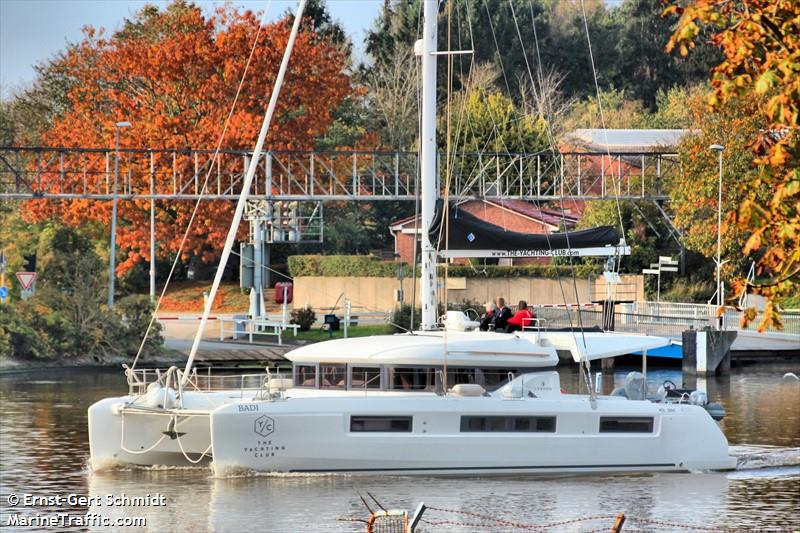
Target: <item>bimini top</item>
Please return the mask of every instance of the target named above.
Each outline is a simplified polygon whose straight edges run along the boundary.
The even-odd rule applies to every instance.
[[[444,209],[444,201],[438,200],[436,208],[436,213],[429,232],[429,237],[433,243],[438,243],[439,255],[446,257],[529,257],[629,255],[630,249],[621,240],[619,235],[613,227],[607,226],[590,229],[545,235],[517,233],[489,223],[455,206],[450,207],[447,218],[448,232],[443,231]],[[446,233],[449,241],[444,243]]]
[[[341,363],[369,365],[410,365],[441,366],[446,365],[480,368],[538,368],[555,366],[558,362],[557,350],[551,346],[539,346],[531,336],[485,332],[444,332],[439,331],[330,340],[301,347],[287,353],[286,357],[294,363]]]

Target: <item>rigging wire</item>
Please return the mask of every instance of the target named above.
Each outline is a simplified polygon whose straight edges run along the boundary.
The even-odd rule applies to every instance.
[[[609,161],[611,161],[611,157],[607,134],[607,130],[604,115],[601,96],[601,91],[599,86],[588,24],[584,0],[580,0],[581,10],[587,42],[588,52],[592,70],[600,119],[605,142],[606,151]],[[625,240],[625,231],[619,197],[621,190],[621,182],[616,182],[613,171],[611,179],[615,194],[615,202],[619,219],[621,235],[622,240]],[[614,310],[613,297],[604,308],[604,325],[613,316]],[[621,257],[619,257],[618,269],[621,262]],[[605,161],[601,161],[601,166],[605,165]],[[619,166],[622,161],[618,161]],[[644,160],[642,164],[644,168]]]
[[[569,255],[569,262],[571,270],[571,276],[574,294],[577,304],[577,316],[584,352],[588,348],[583,324],[582,315],[573,258]],[[548,141],[556,164],[560,164],[560,175],[563,175],[563,159],[557,146],[552,132],[551,117],[544,117]],[[508,0],[518,38],[520,42],[527,69],[532,85],[536,87],[517,19],[513,6],[512,0]],[[488,5],[484,2],[490,29],[493,37],[507,91],[510,95],[510,85],[506,75],[489,10]],[[556,268],[556,275],[573,337],[575,332],[570,313],[567,306],[566,297],[560,275]],[[560,200],[560,210],[568,251],[571,247],[564,208],[563,196]],[[594,403],[594,395],[588,375],[590,368],[588,360],[583,358],[586,368],[581,366],[588,391]],[[541,62],[537,35],[534,30],[536,40],[537,56],[539,60],[539,89],[542,90]],[[523,147],[524,143],[520,130],[519,120],[516,120],[517,134]],[[548,247],[552,251],[552,245],[548,233],[545,234]],[[531,16],[532,22],[535,26],[535,17],[531,5]],[[539,202],[533,202],[541,209]],[[516,110],[512,111],[516,116]]]
[[[486,9],[489,26],[493,37],[496,50],[506,88],[509,94],[511,93],[510,84],[506,75],[489,10],[484,0],[484,5]],[[560,153],[556,145],[552,132],[549,118],[544,116],[549,145],[555,164],[561,163],[563,172],[563,160],[559,157]],[[511,0],[509,0],[517,34],[521,44],[527,68],[532,84],[535,85],[518,24]],[[572,258],[569,256],[573,285],[576,301],[580,303]],[[571,249],[563,203],[562,197],[561,206],[561,214],[566,236],[567,248]],[[556,277],[563,300],[566,306],[567,300],[560,274],[556,268]],[[578,310],[578,322],[584,347],[586,348],[586,340],[582,325],[582,319],[579,305]],[[515,121],[516,127],[516,133],[522,146],[525,144],[520,129],[520,121],[518,117]],[[546,231],[545,235],[549,250],[553,250],[549,234]],[[575,333],[571,315],[567,313],[571,332]],[[533,202],[541,211],[541,206],[538,201]],[[511,111],[516,118],[516,109]]]
[[[495,47],[497,52],[504,80],[506,85],[506,89],[510,92],[510,85],[503,66],[498,44],[496,38],[493,25],[491,22],[490,13],[488,9],[488,5],[484,4],[489,18],[489,23],[490,29],[494,38]],[[508,153],[508,147],[503,137],[499,135],[498,121],[494,115],[490,113],[490,119],[492,120],[493,128],[496,138],[503,146]],[[525,145],[519,130],[519,119],[516,115],[516,111],[514,111],[514,117],[503,123],[504,125],[513,122],[518,126],[516,132],[519,137],[521,144]],[[467,20],[471,43],[474,49],[474,35],[472,29],[471,20],[468,15]],[[566,302],[566,296],[560,278],[558,271],[556,273],[562,295],[562,299]],[[555,155],[555,144],[552,137],[552,132],[548,131],[550,138],[551,149]],[[463,196],[473,182],[469,182],[465,187],[460,194]],[[574,334],[574,329],[571,317],[568,312],[568,317],[570,324],[570,328]],[[576,281],[574,278],[574,264],[573,267],[573,284],[577,297],[577,290]],[[548,244],[548,248],[552,250],[552,246],[549,238],[549,234],[545,234]],[[484,151],[489,142],[490,137],[484,142]],[[585,336],[581,330],[584,346],[586,345]],[[562,204],[562,219],[564,218]],[[567,236],[568,248],[569,246],[569,241]],[[518,25],[516,30],[519,32]],[[482,172],[482,168],[479,170]]]
[[[540,47],[535,22],[535,14],[533,8],[533,0],[529,4],[529,8],[535,43],[537,62],[537,76],[539,83],[540,97],[543,98],[543,74]],[[580,328],[584,349],[587,347],[582,318],[580,302],[577,294],[574,267],[571,255],[570,257],[570,266],[572,270],[573,286],[576,294],[578,323]],[[595,401],[594,392],[592,388],[590,375],[591,369],[589,360],[584,360],[584,364],[578,364],[585,384],[593,402]],[[554,158],[562,155],[556,144],[552,129],[552,115],[545,118],[545,125],[549,143]],[[523,44],[523,53],[532,85],[535,85],[525,50]],[[509,0],[519,39],[522,45],[522,40],[511,0]],[[572,324],[572,318],[565,301],[565,310],[574,339],[574,330]],[[563,181],[563,156],[556,159],[560,162],[560,173]],[[561,203],[562,220],[564,220],[564,205],[562,196]],[[549,105],[542,110],[546,113],[553,111]],[[557,279],[561,279],[556,268]],[[569,247],[568,235],[567,242]]]
[[[188,237],[193,223],[206,190],[209,179],[218,156],[239,97],[251,63],[256,51],[263,26],[272,3],[270,0],[259,22],[250,52],[232,103],[216,145],[203,184],[200,190],[200,195],[195,204],[185,231],[183,235],[163,288],[154,308],[144,335],[130,369],[134,370],[146,344],[148,336],[156,319],[158,310],[162,303]]]

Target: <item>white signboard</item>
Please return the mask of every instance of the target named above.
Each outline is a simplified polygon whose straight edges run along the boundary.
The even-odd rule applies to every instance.
[[[579,257],[602,256],[630,255],[630,246],[605,246],[603,247],[542,250],[455,250],[440,250],[439,255],[446,258],[465,257],[506,258],[562,257]]]

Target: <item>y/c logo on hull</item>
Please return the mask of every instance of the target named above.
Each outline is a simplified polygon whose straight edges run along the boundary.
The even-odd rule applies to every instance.
[[[254,432],[262,437],[266,437],[274,432],[274,421],[272,418],[265,415],[262,415],[255,419],[254,424]]]

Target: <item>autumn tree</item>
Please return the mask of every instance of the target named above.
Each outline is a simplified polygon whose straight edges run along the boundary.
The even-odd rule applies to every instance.
[[[757,170],[755,177],[738,187],[741,199],[726,224],[730,227],[734,225],[749,235],[741,251],[746,255],[754,253],[759,255],[758,272],[760,279],[749,288],[769,298],[759,327],[763,329],[770,325],[781,326],[780,317],[775,313],[784,297],[797,296],[800,273],[800,141],[800,4],[794,0],[741,0],[728,2],[693,0],[687,4],[676,3],[667,8],[666,14],[680,14],[680,19],[667,49],[677,48],[685,56],[694,48],[702,32],[707,32],[714,44],[722,50],[725,58],[713,68],[708,102],[714,109],[722,110],[742,102],[753,105],[758,124],[750,131],[749,145],[752,163]],[[747,283],[740,281],[739,290],[748,290]],[[756,315],[751,309],[746,318],[752,320]]]
[[[228,6],[207,17],[197,5],[179,0],[162,9],[149,5],[141,10],[117,32],[107,38],[102,30],[87,27],[84,40],[57,57],[49,70],[58,72],[66,82],[65,108],[41,136],[41,143],[52,146],[87,146],[108,147],[114,143],[114,123],[127,119],[134,124],[122,134],[121,147],[178,149],[215,148],[220,138],[257,35],[259,39],[221,145],[222,149],[251,149],[261,124],[276,73],[290,34],[291,19],[285,19],[261,27],[257,14]],[[267,142],[269,149],[310,149],[333,121],[334,113],[351,88],[347,74],[348,50],[337,33],[326,30],[308,19],[298,36]],[[202,202],[183,252],[212,262],[223,245],[234,205],[226,202]],[[126,257],[117,267],[121,275],[140,261],[149,259],[148,202],[120,201],[118,243]],[[81,200],[59,202],[32,200],[24,207],[27,218],[33,221],[56,218],[73,225],[110,221],[111,202]],[[189,221],[194,205],[191,201],[158,202],[156,233],[159,257],[177,254],[181,238]],[[141,182],[132,185],[144,191],[149,187],[147,169],[138,169]],[[191,172],[192,163],[187,156],[176,161],[181,171]],[[157,186],[166,189],[168,177],[159,175]],[[55,178],[45,188],[60,186]]]
[[[751,164],[752,156],[747,148],[760,121],[753,104],[745,101],[732,102],[721,111],[710,110],[705,103],[703,93],[695,92],[684,101],[684,105],[691,111],[693,123],[701,128],[683,137],[678,148],[680,156],[680,170],[671,174],[667,185],[670,197],[670,207],[675,216],[674,223],[681,232],[684,246],[690,251],[697,252],[708,258],[715,258],[717,239],[717,218],[719,177],[718,156],[708,148],[715,143],[724,145],[722,217],[728,221],[744,198],[748,187],[757,177],[757,171]],[[722,258],[728,261],[722,267],[723,278],[728,286],[747,269],[755,254],[743,254],[742,249],[750,235],[734,225],[726,225],[721,234]]]

